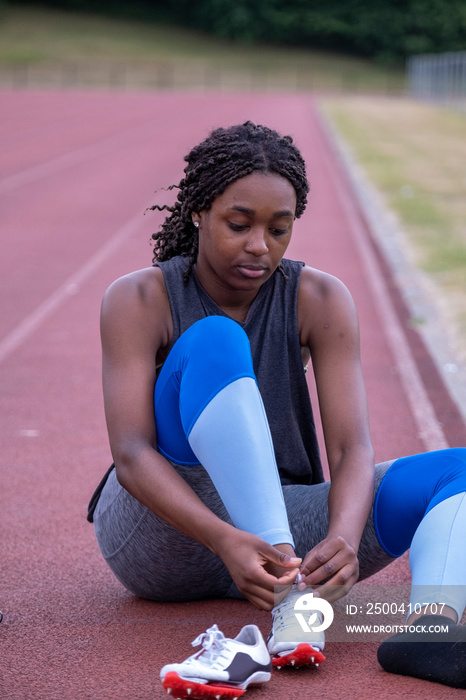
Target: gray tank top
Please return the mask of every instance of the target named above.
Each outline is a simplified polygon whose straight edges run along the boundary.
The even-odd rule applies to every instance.
[[[304,263],[283,259],[282,264],[288,280],[277,270],[268,281],[263,284],[250,308],[245,323],[240,323],[250,340],[254,369],[270,426],[278,466],[282,484],[312,484],[324,481],[312,409],[302,359],[297,320],[297,295],[300,276]],[[169,297],[174,329],[173,343],[196,321],[210,315],[228,316],[203,289],[194,272],[190,276],[186,286],[183,281],[183,274],[187,267],[187,258],[179,256],[155,265],[161,268]]]

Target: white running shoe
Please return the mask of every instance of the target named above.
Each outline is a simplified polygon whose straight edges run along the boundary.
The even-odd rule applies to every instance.
[[[324,661],[325,657],[322,653],[325,643],[324,632],[303,631],[297,619],[295,611],[295,605],[299,598],[303,595],[303,591],[299,591],[294,584],[290,591],[272,611],[273,619],[272,628],[267,641],[267,647],[272,658],[272,665],[279,669],[283,666],[295,666],[312,665],[318,667],[320,663]],[[322,617],[320,612],[316,612],[316,618],[321,625]]]
[[[235,639],[226,638],[215,624],[192,641],[192,646],[202,645],[202,649],[182,662],[165,665],[159,674],[165,691],[174,698],[196,700],[228,698],[235,698],[243,695],[249,684],[259,685],[270,680],[272,666],[270,656],[260,631],[256,625],[245,625]]]

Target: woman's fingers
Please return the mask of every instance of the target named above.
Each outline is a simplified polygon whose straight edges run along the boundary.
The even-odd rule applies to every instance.
[[[258,567],[257,571],[246,576],[243,581],[241,592],[252,602],[262,609],[267,610],[271,610],[277,602],[277,598],[282,590],[291,587],[299,572],[298,568],[286,572],[279,578],[265,571],[262,567]]]
[[[316,592],[331,602],[346,595],[359,576],[359,563],[354,549],[341,537],[334,537],[323,541],[307,554],[304,560],[301,570],[302,581],[297,587],[303,589],[307,586],[319,586]]]
[[[323,540],[306,555],[301,568],[301,574],[308,579],[310,583],[318,583],[323,580],[333,576],[341,567],[350,562],[357,561],[356,553],[352,547],[345,541],[343,537],[339,536]]]
[[[277,587],[291,586],[297,576],[301,559],[282,552],[255,535],[238,530],[233,532],[233,539],[228,542],[229,546],[224,546],[221,557],[228,569],[239,591],[258,608],[265,610],[271,610],[273,606]],[[277,568],[271,574],[267,569],[271,563]]]
[[[314,589],[314,595],[321,597],[331,603],[336,601],[347,595],[358,579],[358,573],[355,573],[353,567],[343,567],[337,576]],[[341,583],[343,579],[346,583]]]

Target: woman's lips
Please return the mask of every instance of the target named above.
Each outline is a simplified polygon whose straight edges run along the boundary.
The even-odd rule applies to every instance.
[[[258,278],[262,276],[266,273],[266,267],[244,266],[238,265],[238,269],[243,276],[250,278]]]

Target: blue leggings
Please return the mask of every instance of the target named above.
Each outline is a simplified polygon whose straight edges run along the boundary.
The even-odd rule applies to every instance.
[[[451,497],[466,491],[466,448],[452,448],[398,459],[393,463],[382,481],[377,493],[374,505],[374,520],[377,536],[382,546],[390,556],[399,557],[410,548],[413,537],[421,521],[433,508]]]
[[[224,465],[225,453],[235,452],[234,443],[241,443],[243,455],[248,452],[248,443],[266,414],[252,418],[246,433],[240,433],[232,422],[229,408],[236,397],[235,386],[239,380],[247,378],[256,386],[248,338],[242,328],[232,320],[218,316],[211,316],[196,323],[181,336],[171,351],[157,381],[155,392],[155,412],[158,435],[158,449],[173,462],[185,465],[199,464],[201,460],[192,447],[192,432],[211,403],[217,399],[218,404],[203,427],[203,434],[196,442],[217,440],[210,466],[201,461],[215,483],[218,479],[217,472],[234,468],[234,476],[221,484],[227,492],[219,490],[220,496],[232,504],[228,510],[234,523],[241,522],[243,528],[265,536],[257,519],[257,492],[264,498],[269,490],[272,503],[276,497],[277,517],[283,516],[282,500],[277,498],[275,464],[271,457],[268,477],[250,497],[247,490],[254,464],[254,460],[238,461],[235,456]],[[438,504],[452,496],[466,491],[466,448],[457,448],[397,459],[388,470],[377,492],[374,509],[374,524],[380,544],[391,557],[398,557],[409,549],[414,534],[424,516]],[[223,402],[220,398],[228,387],[232,387]],[[283,521],[277,529],[280,533],[287,527]],[[271,530],[268,522],[264,530]],[[226,415],[215,415],[226,410]],[[253,387],[248,385],[247,389],[253,392]]]

